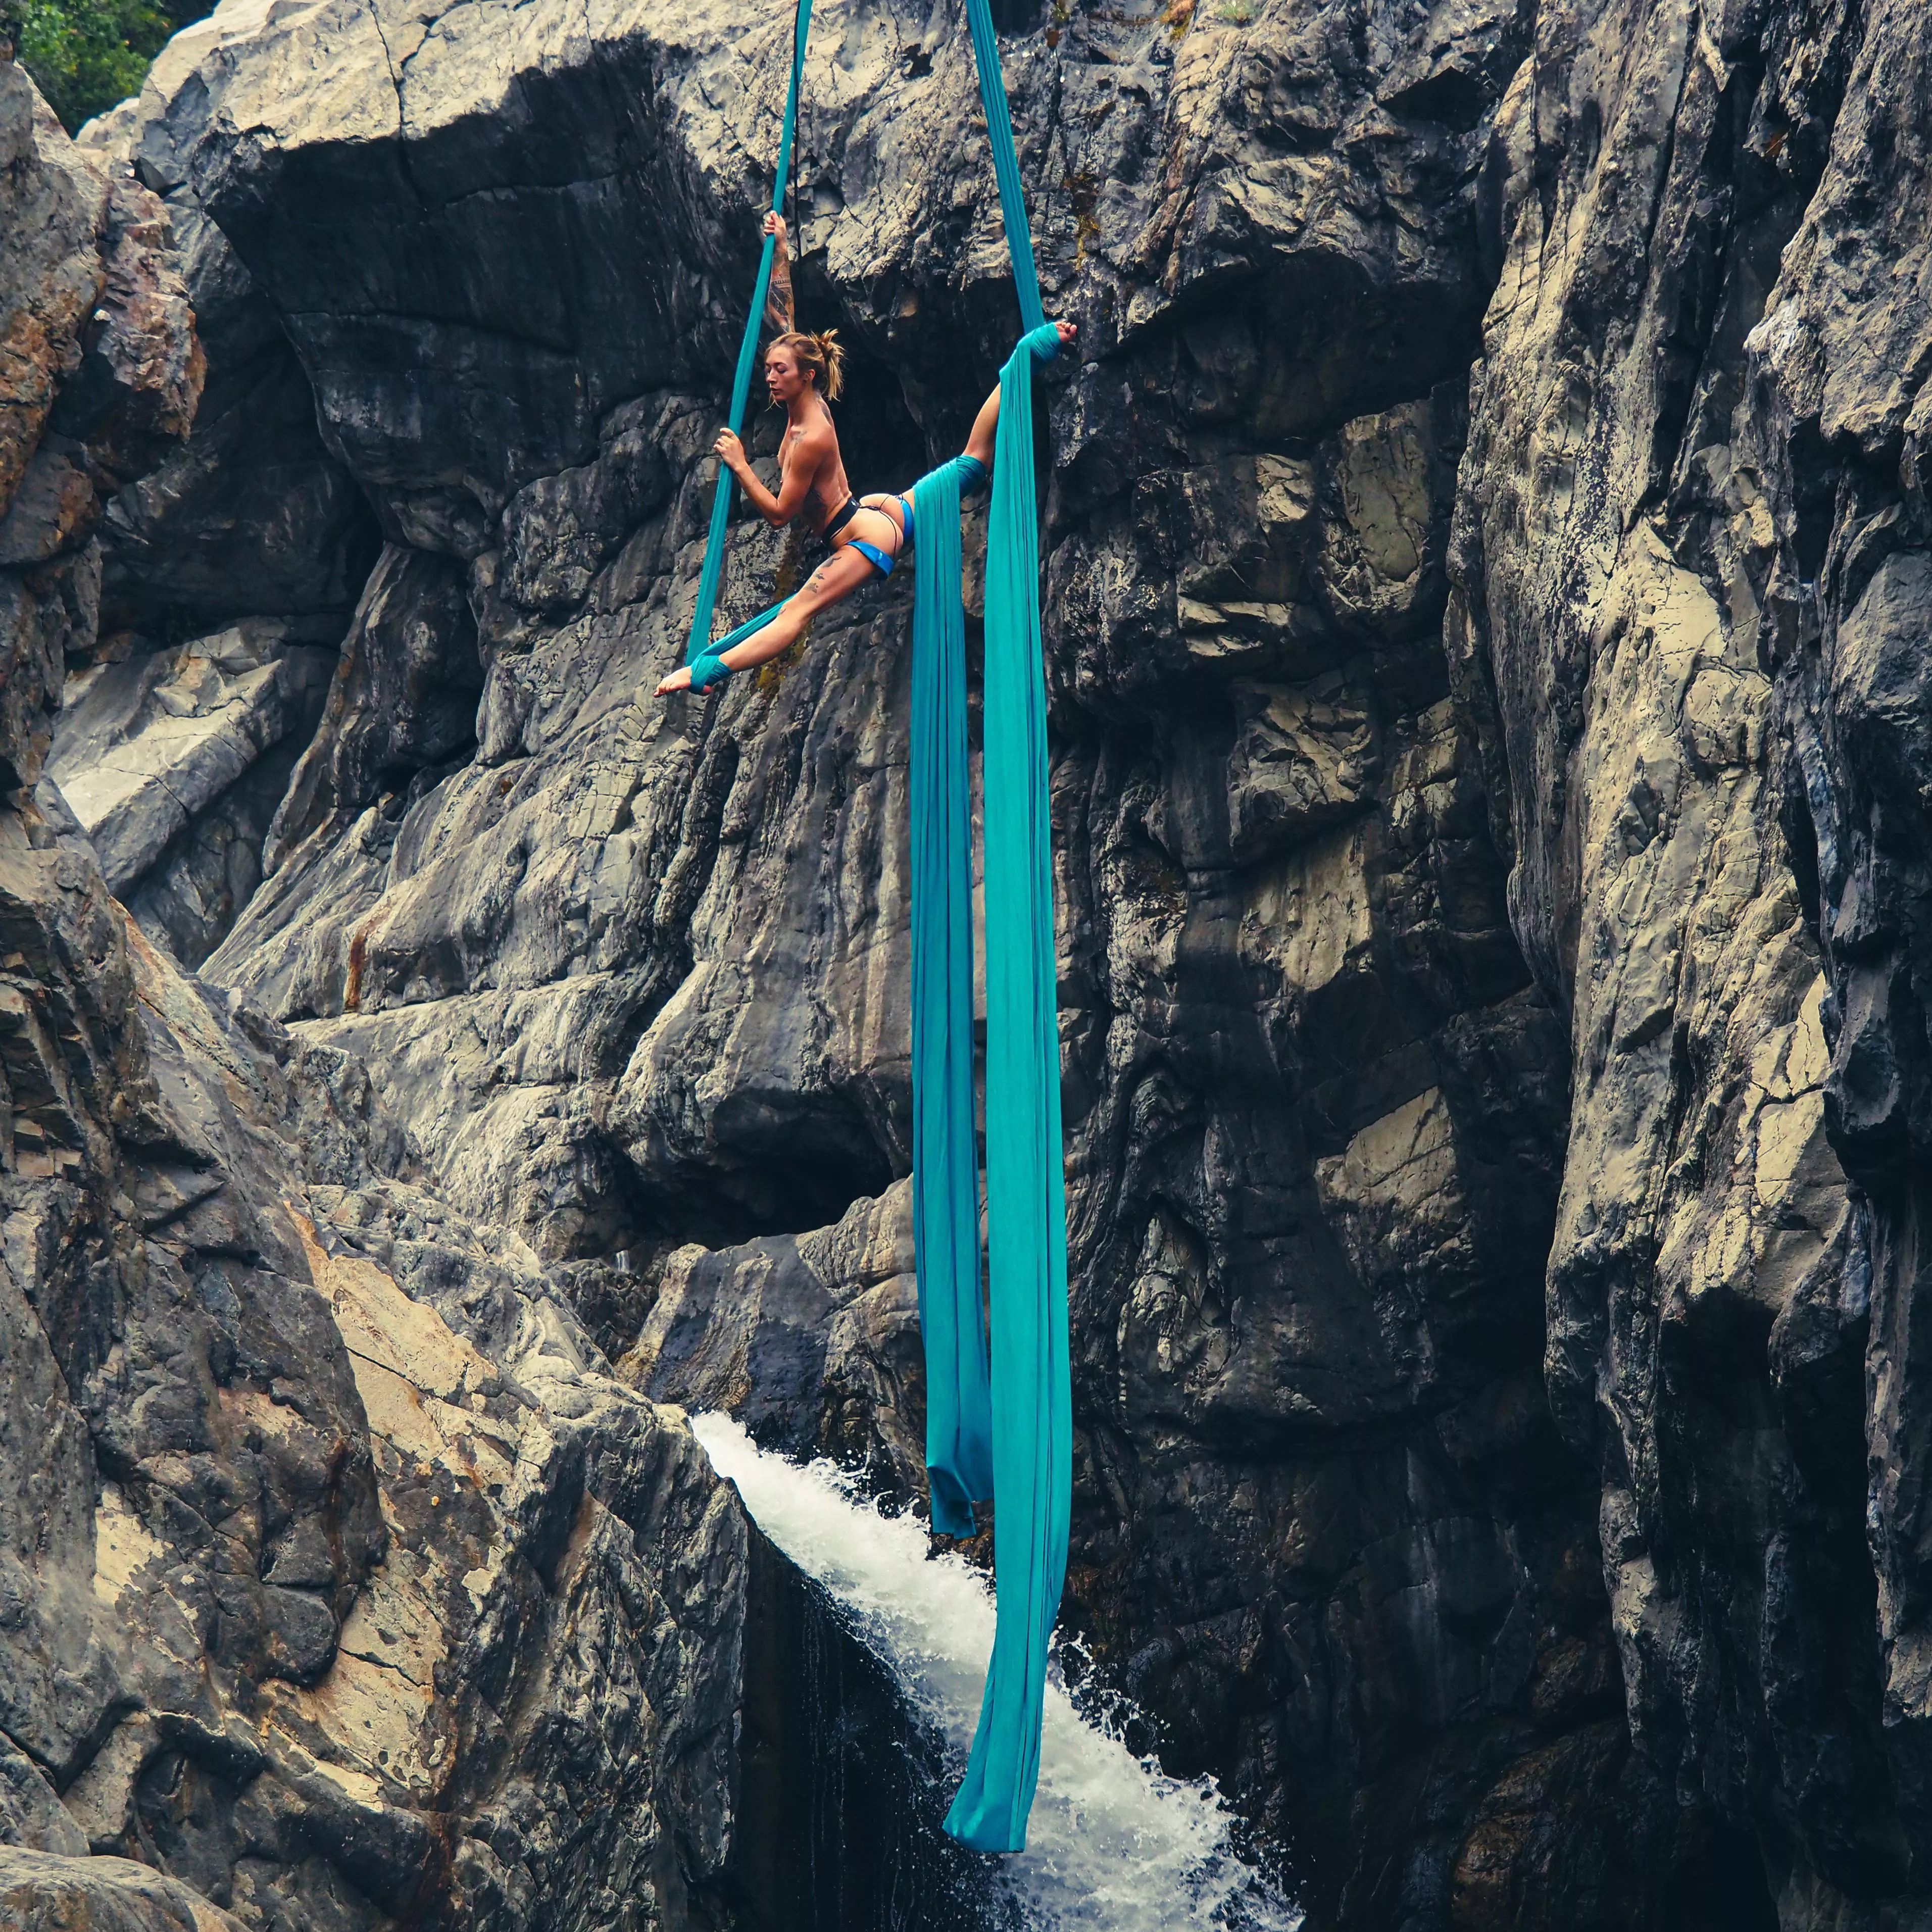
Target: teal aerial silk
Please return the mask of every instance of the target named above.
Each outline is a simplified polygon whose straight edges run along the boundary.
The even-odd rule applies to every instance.
[[[975,1533],[972,1501],[994,1494],[989,1376],[981,1301],[978,1177],[974,1112],[972,904],[964,623],[961,599],[960,483],[954,464],[942,465],[914,487],[915,586],[911,692],[912,1017],[915,1254],[927,1382],[926,1457],[933,1528],[956,1538]]]
[[[967,14],[1021,312],[1027,333],[1004,368],[986,562],[982,755],[986,952],[986,1158],[991,1365],[989,1398],[997,1606],[995,1640],[968,1768],[944,1824],[952,1836],[984,1851],[1021,1850],[1038,1774],[1046,1668],[1066,1570],[1071,1487],[1071,1419],[1065,1224],[1049,808],[1033,435],[1032,364],[1058,352],[1057,332],[1045,322],[998,50],[986,0],[967,0]],[[958,1105],[956,1061],[969,1054],[971,965],[970,924],[954,913],[968,832],[963,673],[946,691],[954,711],[935,729],[915,698],[913,764],[938,768],[923,795],[916,792],[914,893],[916,1120],[921,1080],[940,1084],[949,1120]],[[915,1144],[915,1190],[948,1189],[945,1288],[953,1300],[950,1321],[931,1320],[932,1256],[922,1256],[922,1318],[926,1336],[929,1461],[935,1527],[955,1480],[978,1497],[977,1472],[934,1457],[935,1410],[958,1442],[976,1450],[982,1427],[973,1353],[956,1339],[978,1325],[976,1242],[968,1294],[954,1230],[977,1209],[950,1133]],[[920,1008],[933,994],[918,964],[922,928],[931,925],[945,961],[943,1052]],[[920,688],[920,607],[938,601],[956,623],[958,576],[929,583],[923,556],[916,585],[914,680]],[[920,544],[925,541],[923,484],[914,494]]]
[[[712,648],[708,642],[722,569],[727,530],[735,491],[735,478],[721,465],[686,653],[686,663],[694,666],[704,656],[716,657],[773,614],[768,610],[748,627]],[[776,248],[776,236],[764,236],[752,300],[735,370],[728,424],[734,434],[741,431],[755,362],[760,322],[767,301]],[[797,0],[792,61],[774,181],[773,212],[780,214],[793,152],[799,99],[809,27],[812,0]]]
[[[995,1851],[1021,1850],[1037,1776],[1047,1652],[1065,1576],[1071,1488],[1071,1424],[1066,1246],[1050,824],[1033,447],[1032,362],[1058,348],[1050,324],[1030,332],[1004,368],[986,563],[982,771],[986,890],[986,1150],[996,1634],[979,1723],[965,1778],[945,1822],[947,1832],[970,1846]],[[932,887],[914,864],[914,932]],[[928,1336],[928,1405],[947,1363],[935,1362]],[[945,808],[965,817],[964,785]]]
[[[914,485],[915,575],[911,737],[914,1216],[928,1403],[927,1460],[934,1528],[955,1536],[973,1533],[974,1501],[995,1500],[996,1636],[970,1760],[945,1828],[965,1845],[995,1852],[1022,1850],[1038,1774],[1046,1669],[1068,1555],[1072,1431],[1051,841],[1033,434],[1032,366],[1058,352],[1057,332],[1045,322],[995,38],[986,0],[965,3],[1024,334],[1004,367],[986,562],[983,743],[987,1024],[986,1112],[990,1357],[982,1302],[974,1096],[970,795],[958,516],[961,484],[979,466],[963,457],[940,465]],[[710,643],[733,479],[721,476],[687,653],[695,689],[729,674],[722,656],[771,621],[777,605]],[[737,370],[730,422],[741,422],[773,254],[767,238]],[[810,2],[800,0],[778,174],[782,190],[790,152]]]

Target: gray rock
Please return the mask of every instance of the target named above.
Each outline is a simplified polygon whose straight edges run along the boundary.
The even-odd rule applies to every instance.
[[[239,784],[266,754],[291,735],[304,736],[315,728],[331,664],[328,652],[284,643],[280,626],[250,623],[162,652],[92,667],[71,680],[46,768],[94,844],[111,889],[124,897],[154,867],[170,843]]]
[[[1906,880],[1918,872],[1916,670],[1899,633],[1923,626],[1924,521],[1902,453],[1918,379],[1887,359],[1902,325],[1894,296],[1924,260],[1918,164],[1900,159],[1923,103],[1877,77],[1924,70],[1926,24],[1917,9],[1878,8],[1859,20],[1776,6],[1702,41],[1689,9],[1662,13],[1626,68],[1600,62],[1602,9],[1562,9],[1538,33],[1558,54],[1518,78],[1498,126],[1494,219],[1503,274],[1475,380],[1460,512],[1450,656],[1509,770],[1511,911],[1540,980],[1570,1012],[1576,1094],[1549,1280],[1548,1381],[1564,1431],[1603,1471],[1602,1542],[1631,1731],[1650,1761],[1702,1792],[1762,1853],[1760,1918],[1811,1926],[1924,1910],[1918,1618],[1899,1552],[1916,1455],[1898,1426],[1916,1398],[1891,1338],[1911,1293],[1899,1244],[1916,1220],[1919,1027],[1889,997],[1917,945]]]
[[[20,338],[26,351],[10,376],[0,413],[0,505],[10,502],[38,445],[70,358],[77,358],[80,332],[104,286],[105,271],[98,248],[109,192],[105,176],[75,149],[21,68],[10,62],[0,68],[0,150],[6,160],[7,240],[0,262],[0,302],[4,302],[8,340]]]
[[[21,1932],[62,1932],[79,1922],[106,1932],[232,1932],[238,1922],[212,1906],[188,1886],[139,1863],[121,1858],[79,1858],[0,1846],[0,1909]]]
[[[57,560],[50,569],[35,573],[32,583],[12,572],[0,572],[0,781],[10,788],[31,789],[44,769],[52,736],[53,713],[58,710],[64,685],[67,646],[77,638],[92,638],[98,618],[100,553],[91,544],[80,553]]]
[[[136,884],[125,892],[124,903],[147,931],[190,970],[198,969],[224,939],[261,883],[261,853],[274,815],[286,790],[303,735],[299,723],[208,806],[190,817]],[[322,663],[322,674],[302,693],[310,715],[318,709],[326,686],[328,665]]]
[[[616,1372],[656,1400],[736,1414],[760,1443],[800,1457],[826,1454],[862,1466],[875,1490],[904,1502],[922,1496],[925,1478],[923,1361],[918,1335],[909,1186],[900,1184],[878,1200],[860,1200],[837,1225],[800,1237],[772,1237],[722,1253],[686,1246],[664,1262],[646,1317]]]
[[[103,511],[104,625],[160,637],[216,628],[243,617],[272,616],[295,623],[305,640],[333,645],[342,634],[378,548],[375,518],[346,470],[325,448],[316,425],[313,392],[277,319],[216,227],[203,216],[184,188],[168,196],[166,212],[208,362],[208,377],[186,445],[113,496]]]
[[[476,650],[476,629],[460,573],[443,559],[392,547],[386,548],[370,575],[342,650],[323,712],[323,727],[302,754],[263,852],[266,871],[277,871],[293,848],[325,825],[334,830],[386,790],[399,790],[418,772],[466,750],[472,741],[482,674]]]
[[[1006,69],[1049,304],[1082,325],[1080,361],[1051,378],[1043,526],[1078,1430],[1067,1619],[1177,1773],[1211,1772],[1285,1849],[1325,1924],[1607,1928],[1673,1920],[1789,1928],[1916,1922],[1924,1913],[1928,1784],[1923,1457],[1912,1320],[1928,1121],[1923,9],[1687,4],[1173,8],[1011,17]],[[591,1777],[631,1822],[567,1871],[543,1850],[563,1801],[526,1798],[479,1744],[477,1790],[453,1803],[458,1909],[478,1923],[604,1910],[598,1873],[668,1870],[658,1831],[718,1843],[721,1728],[668,1797],[638,1766],[666,1762],[676,1700],[637,1680],[619,1561],[639,1508],[618,1466],[676,1430],[607,1378],[557,1296],[646,1388],[746,1414],[769,1439],[868,1459],[881,1486],[915,1495],[922,1417],[902,1222],[908,1160],[903,593],[867,593],[819,625],[796,659],[660,705],[650,687],[676,660],[712,481],[705,459],[772,164],[784,23],[623,7],[230,10],[179,37],[106,131],[142,181],[218,230],[310,384],[331,457],[376,506],[388,548],[338,671],[334,712],[295,770],[266,877],[206,962],[279,1068],[321,1166],[304,1181],[310,1275],[372,1268],[538,1402],[616,1448],[546,1462],[532,1520],[501,1533],[544,1577],[567,1545],[610,1585],[519,1634],[448,1655],[466,1712],[538,1654],[634,1759],[598,1755]],[[848,23],[800,153],[800,281],[813,321],[836,322],[855,350],[841,433],[861,488],[904,482],[963,433],[1012,322],[959,36],[873,10]],[[195,1753],[128,1718],[77,1780],[96,1845],[128,1832],[271,1922],[389,1910],[428,1869],[422,1799],[376,1780],[348,1816],[299,1765],[262,1767],[202,1713]],[[220,1153],[214,1100],[158,1112],[129,1206],[200,1251],[299,1280],[278,1208]],[[346,1588],[298,1535],[225,1611],[183,1598],[274,1695],[320,1696],[356,1643],[339,1626],[333,1662],[299,1606]],[[57,593],[22,580],[8,647],[38,680],[7,743],[28,746],[62,640],[88,628],[86,546],[38,509],[19,553],[70,560]],[[42,1024],[25,985],[13,1028],[22,1092],[121,1091],[113,1028]],[[392,1533],[356,1604],[441,1528],[370,1408],[370,1467]],[[118,1696],[105,1668],[47,1735],[76,1762]],[[724,610],[768,596],[779,546],[735,534]],[[674,1616],[681,1692],[723,1668],[700,1615]],[[124,1290],[95,1286],[85,1333],[112,1333]],[[43,1126],[56,1152],[95,1162],[96,1138]]]
[[[92,530],[98,506],[95,491],[80,446],[57,446],[62,439],[43,441],[29,460],[0,526],[0,568],[41,564],[67,549]]]
[[[186,444],[114,494],[105,507],[106,622],[110,632],[130,627],[158,638],[215,629],[240,617],[272,616],[299,623],[312,642],[338,640],[377,548],[375,519],[341,465],[326,450],[315,422],[313,393],[273,310],[188,188],[133,152],[142,126],[132,100],[82,128],[78,144],[114,176],[130,172],[164,199],[165,218],[207,363],[207,375]]]
[[[604,562],[632,532],[665,506],[706,442],[711,411],[693,398],[674,395],[626,406],[613,412],[600,429],[598,455],[592,464],[533,481],[509,502],[502,514],[501,562],[494,580],[497,595],[524,610],[539,614],[567,613],[582,604]]]
[[[576,1922],[600,1922],[628,1899],[682,1924],[688,1891],[718,1882],[730,1841],[745,1525],[682,1425],[615,1384],[521,1244],[485,1234],[392,1170],[400,1140],[370,1132],[368,1090],[338,1054],[299,1047],[259,1013],[227,1006],[124,925],[73,822],[8,816],[4,908],[16,944],[15,1018],[3,1039],[14,1150],[4,1178],[5,1290],[18,1309],[4,1424],[34,1430],[34,1450],[11,1456],[2,1729],[52,1768],[69,1800],[60,1849],[139,1854],[251,1923],[338,1905],[371,1925],[434,1898],[468,1897],[440,1849],[452,1817],[516,1886]],[[36,1011],[52,993],[94,1018],[70,1042],[46,1031]],[[35,1885],[109,1886],[116,1863],[86,1858],[79,1874],[35,1874]],[[599,1796],[590,1856],[578,1818],[589,1790]]]
[[[65,1810],[43,1772],[31,1760],[10,1748],[0,1754],[0,1845],[16,1846],[63,1855],[86,1856],[90,1848],[86,1835]]]
[[[1238,860],[1250,861],[1292,847],[1327,824],[1346,818],[1372,801],[1378,760],[1368,708],[1351,700],[1342,677],[1333,674],[1310,686],[1238,687],[1235,740],[1227,769],[1228,850]]]
[[[0,340],[8,344],[5,381],[0,384],[0,788],[32,788],[45,760],[70,646],[93,642],[100,574],[99,549],[88,544],[102,489],[140,473],[185,436],[200,394],[203,364],[180,278],[166,250],[154,199],[130,180],[112,179],[70,141],[22,69],[8,60],[0,74]]]
[[[354,1062],[184,973],[113,902],[94,843],[156,914],[195,875],[184,844],[221,820],[238,829],[277,745],[310,732],[332,654],[290,641],[286,624],[253,622],[144,658],[99,644],[99,544],[75,542],[71,497],[28,460],[8,526],[22,566],[0,574],[20,692],[4,751],[16,779],[36,766],[64,658],[75,674],[51,778],[0,798],[0,1920],[25,1928],[386,1927],[404,1920],[499,1926],[519,1900],[559,1925],[716,1924],[734,1828],[747,1525],[680,1420],[616,1383],[526,1245],[477,1224],[422,1188],[407,1139]],[[194,358],[160,231],[134,235],[114,188],[95,254],[56,231],[58,274],[93,277],[87,341],[52,344],[46,448],[117,486],[180,439],[170,416]],[[11,142],[10,190],[33,187],[33,140],[85,185],[86,166],[26,117],[32,91],[0,68],[0,135]],[[434,705],[381,724],[418,751],[442,729]]]

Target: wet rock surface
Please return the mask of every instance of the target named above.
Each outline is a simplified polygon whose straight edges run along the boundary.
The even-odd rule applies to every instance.
[[[1049,310],[1074,317],[1080,346],[1046,388],[1052,455],[1043,520],[1078,1442],[1067,1620],[1174,1772],[1213,1772],[1286,1862],[1316,1924],[1421,1928],[1906,1927],[1926,1914],[1924,1432],[1912,1344],[1932,1084],[1928,1081],[1923,298],[1931,44],[1910,1],[1316,0],[1006,10],[1004,52]],[[649,696],[682,647],[714,466],[707,460],[770,175],[789,26],[678,4],[230,8],[171,45],[140,100],[68,150],[0,85],[11,152],[50,213],[0,264],[36,349],[0,419],[1,756],[30,784],[51,750],[59,794],[20,793],[9,1184],[68,1190],[14,1276],[49,1341],[14,1348],[0,1427],[67,1442],[7,1546],[40,1582],[18,1622],[0,1813],[23,1846],[126,1852],[244,1922],[381,1923],[433,1895],[470,1923],[628,1923],[586,1871],[642,1874],[664,1923],[705,1910],[728,1837],[742,1528],[656,1401],[730,1407],[762,1441],[865,1462],[880,1486],[916,1496],[923,1395],[910,1274],[906,596],[899,582],[822,617],[796,657],[689,698]],[[848,467],[860,489],[902,484],[958,445],[1013,326],[959,22],[951,14],[833,6],[814,24],[797,180],[802,308],[851,346]],[[434,1684],[372,1764],[330,1685]],[[722,604],[736,618],[766,601],[782,541],[741,524]],[[611,1807],[597,1862],[556,1854],[557,1808],[594,1789]],[[110,1548],[154,1653],[102,1633]],[[444,1468],[542,1471],[521,1515]],[[447,1537],[501,1552],[466,1610]],[[246,1700],[186,1687],[188,1658],[252,1687]],[[409,1821],[460,1820],[454,1852],[424,1848]]]
[[[991,1860],[954,1844],[940,1828],[953,1782],[941,1741],[909,1714],[890,1670],[854,1634],[838,1605],[754,1531],[751,1545],[746,1622],[744,1716],[740,1736],[740,1825],[726,1880],[746,1925],[764,1932],[985,1932],[1010,1922],[994,1892]]]

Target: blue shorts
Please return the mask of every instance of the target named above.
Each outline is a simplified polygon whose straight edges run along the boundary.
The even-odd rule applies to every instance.
[[[897,559],[862,539],[851,538],[850,547],[857,550],[870,561],[884,577],[891,575]],[[893,500],[898,505],[902,536],[900,554],[911,544],[914,526],[912,507],[904,496],[893,493]]]

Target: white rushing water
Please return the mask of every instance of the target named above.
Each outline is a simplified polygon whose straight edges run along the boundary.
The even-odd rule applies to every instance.
[[[1177,1781],[1077,1713],[1063,1688],[1051,1681],[1047,1689],[1040,1780],[1024,1852],[1001,1858],[998,1879],[1030,1932],[1293,1932],[1302,1916],[1237,1857],[1227,1814],[1210,1780]],[[841,1604],[857,1633],[893,1671],[915,1712],[938,1731],[961,1766],[970,1744],[994,1634],[994,1605],[984,1578],[954,1554],[931,1557],[926,1528],[914,1517],[887,1518],[854,1493],[830,1463],[801,1466],[758,1448],[733,1418],[713,1414],[694,1418],[692,1426],[718,1470],[734,1481],[764,1534]]]

